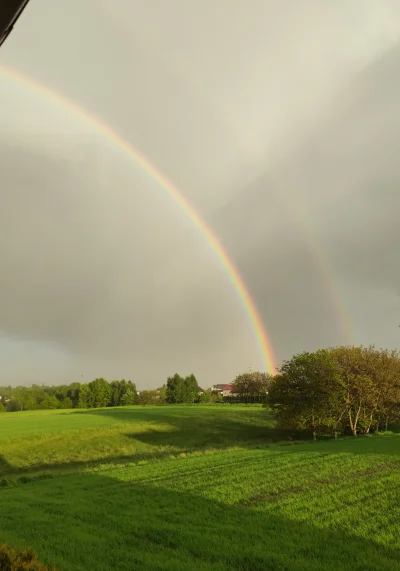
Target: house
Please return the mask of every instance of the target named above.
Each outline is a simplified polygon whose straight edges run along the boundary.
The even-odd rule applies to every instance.
[[[229,384],[216,384],[211,387],[211,392],[215,393],[220,394],[224,397],[229,396],[231,395],[233,387]]]
[[[198,387],[198,394],[200,395],[204,393],[206,391],[200,387]]]

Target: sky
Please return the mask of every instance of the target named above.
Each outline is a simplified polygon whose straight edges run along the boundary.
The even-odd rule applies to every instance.
[[[215,233],[240,272],[258,310],[278,363],[298,352],[345,343],[397,348],[400,334],[400,266],[397,261],[400,164],[397,151],[400,143],[400,5],[397,0],[283,0],[279,3],[266,0],[116,0],[31,0],[0,52],[0,296],[0,384],[62,383],[91,380],[96,377],[132,379],[140,389],[160,387],[169,375],[195,373],[201,386],[228,381],[248,369],[265,367],[250,320],[222,264],[193,222],[149,174],[80,118],[1,73],[2,65],[52,89],[100,119],[139,151],[182,192]]]

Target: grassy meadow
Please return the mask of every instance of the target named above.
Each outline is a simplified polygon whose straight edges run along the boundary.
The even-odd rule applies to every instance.
[[[0,541],[13,546],[32,546],[39,554],[40,559],[66,571],[89,570],[251,570],[314,571],[319,570],[400,571],[400,435],[395,434],[301,443],[287,441],[276,431],[273,418],[263,408],[247,406],[178,406],[11,413],[0,415]]]

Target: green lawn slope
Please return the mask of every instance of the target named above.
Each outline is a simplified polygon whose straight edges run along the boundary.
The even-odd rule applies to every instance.
[[[264,409],[241,407],[172,407],[113,409],[82,412],[14,413],[0,417],[1,487],[0,540],[12,546],[32,546],[43,562],[52,563],[62,570],[160,570],[183,571],[199,570],[372,571],[400,571],[400,435],[386,435],[312,443],[280,442],[272,419]]]

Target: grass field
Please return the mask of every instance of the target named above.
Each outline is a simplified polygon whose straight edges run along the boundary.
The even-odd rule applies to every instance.
[[[400,434],[299,444],[281,442],[272,419],[264,409],[253,407],[189,407],[173,406],[95,410],[80,412],[45,412],[4,414],[0,416],[0,478],[4,484],[0,491],[0,540],[14,546],[32,546],[44,561],[54,563],[62,570],[128,570],[132,569],[181,571],[202,570],[260,570],[311,571],[318,570],[400,571]]]

